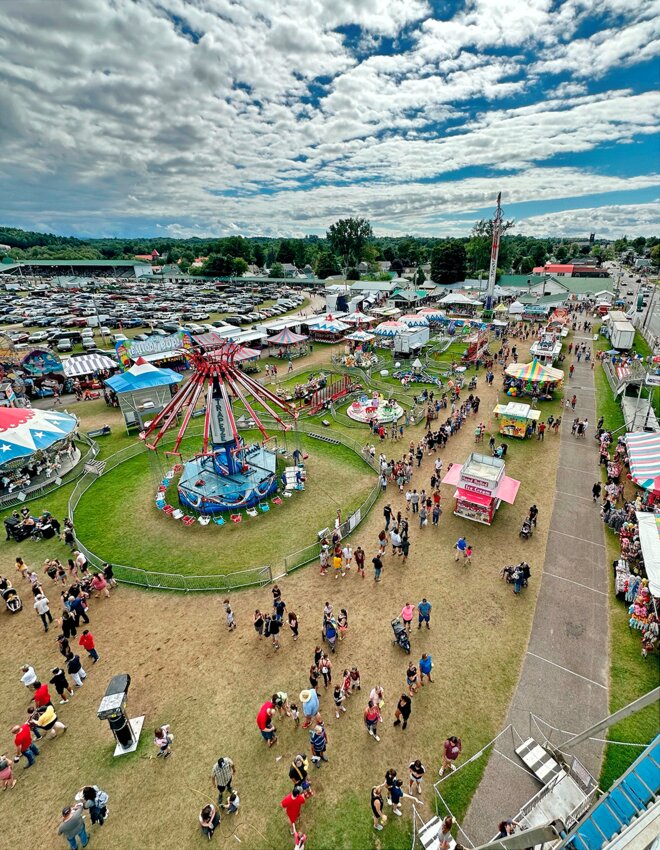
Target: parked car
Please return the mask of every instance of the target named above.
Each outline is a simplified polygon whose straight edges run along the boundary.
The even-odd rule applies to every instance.
[[[71,340],[65,338],[57,340],[56,347],[59,352],[68,352],[72,351],[73,346]]]

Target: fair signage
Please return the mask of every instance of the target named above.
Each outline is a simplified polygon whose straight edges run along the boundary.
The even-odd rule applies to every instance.
[[[127,350],[129,357],[134,360],[141,356],[174,351],[182,347],[182,334],[178,332],[167,336],[154,336],[142,341],[138,340],[125,340],[123,343]]]
[[[489,493],[496,485],[484,479],[480,479],[473,476],[461,474],[461,482],[468,482],[475,485],[479,487],[487,488],[486,492]],[[477,489],[475,492],[479,492]]]
[[[465,484],[463,479],[461,482],[462,489],[466,490],[466,491],[488,496],[490,496],[493,494],[490,490],[480,487],[475,486],[471,484]]]

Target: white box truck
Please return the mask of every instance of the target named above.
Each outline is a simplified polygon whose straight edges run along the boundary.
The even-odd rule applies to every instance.
[[[618,350],[628,350],[633,346],[635,334],[635,328],[629,321],[617,321],[612,323],[610,330],[610,340],[612,347]]]

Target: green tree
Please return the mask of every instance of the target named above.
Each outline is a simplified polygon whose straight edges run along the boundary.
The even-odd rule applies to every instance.
[[[534,264],[532,258],[528,256],[522,257],[522,258],[518,267],[519,273],[523,275],[530,274],[534,268]]]
[[[568,255],[568,251],[565,245],[562,244],[557,247],[554,253],[556,258],[557,262],[562,263],[566,261]]]
[[[660,243],[656,243],[651,249],[650,252],[650,256],[652,263],[656,266],[660,265]]]
[[[329,276],[339,274],[339,265],[335,256],[331,252],[325,251],[318,255],[318,258],[316,264],[316,274],[318,278],[325,279]]]
[[[642,236],[635,238],[632,242],[632,246],[637,254],[642,254],[646,246],[646,238]]]
[[[345,275],[347,280],[357,281],[361,278],[359,270],[356,268],[350,268]]]
[[[257,243],[254,247],[253,251],[254,259],[255,264],[260,268],[264,267],[265,261],[265,251],[263,246],[261,243]]]
[[[233,260],[221,254],[211,254],[203,265],[201,273],[208,276],[230,276],[233,271]]]
[[[291,239],[285,239],[280,244],[277,254],[277,261],[280,263],[294,263],[295,261],[296,249],[295,240]]]
[[[339,220],[330,226],[326,235],[332,249],[343,261],[344,268],[359,264],[364,246],[373,235],[370,223],[365,218],[348,218]]]
[[[614,249],[616,255],[620,254],[624,252],[628,249],[628,242],[627,237],[624,236],[622,239],[615,240],[614,245]]]
[[[426,281],[426,276],[421,266],[418,266],[416,274],[416,279],[415,281],[417,286],[423,285]]]
[[[235,257],[232,261],[232,274],[236,276],[243,276],[248,270],[248,262],[242,257]]]
[[[271,266],[269,274],[269,278],[280,278],[284,277],[284,272],[282,264],[278,262],[276,262]]]
[[[466,266],[466,251],[463,242],[456,239],[449,239],[436,245],[433,249],[431,256],[431,279],[440,284],[454,283],[465,280]]]

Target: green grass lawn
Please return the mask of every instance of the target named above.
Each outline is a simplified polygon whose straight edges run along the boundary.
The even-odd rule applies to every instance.
[[[145,452],[117,467],[100,478],[82,497],[75,515],[75,525],[80,538],[90,550],[103,559],[152,571],[191,575],[222,574],[265,565],[280,566],[285,556],[314,543],[317,531],[333,524],[337,508],[347,517],[363,502],[376,483],[375,475],[363,459],[344,446],[334,446],[301,435],[301,446],[309,455],[307,489],[255,518],[243,517],[243,523],[186,527],[166,516],[155,507],[154,496],[158,484],[170,462],[160,453],[158,457]],[[189,438],[181,445],[184,457],[199,449],[199,438]],[[172,485],[168,494],[170,503],[176,505],[176,487]],[[246,441],[257,438],[257,432],[244,432]],[[98,509],[99,503],[105,507],[101,515]]]

